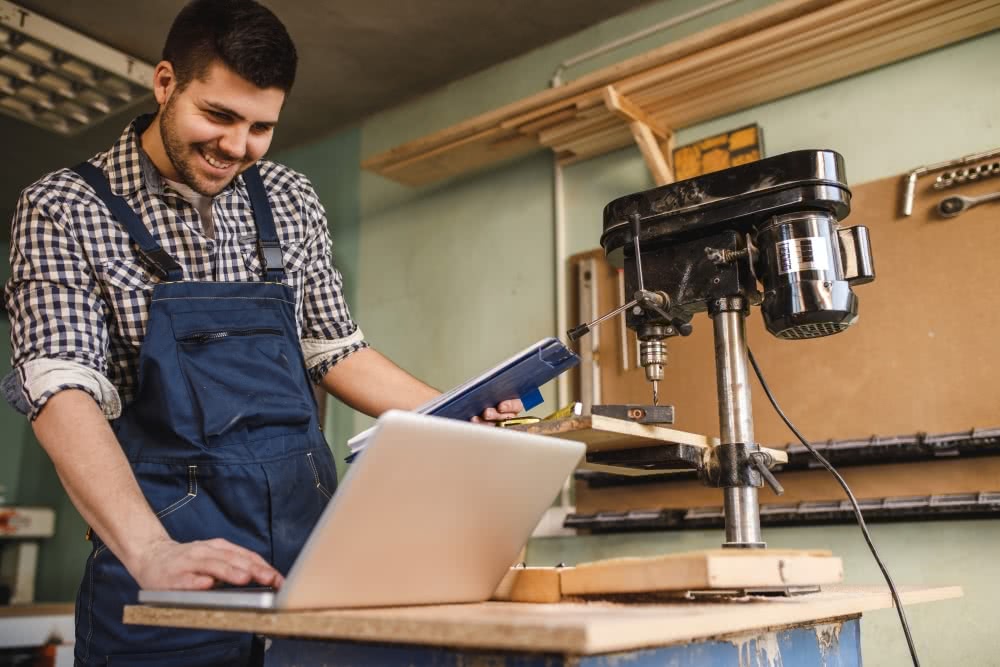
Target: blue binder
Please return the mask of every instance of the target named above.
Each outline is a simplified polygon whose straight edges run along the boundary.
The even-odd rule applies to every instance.
[[[579,363],[579,357],[556,338],[545,338],[506,361],[419,407],[413,412],[461,420],[468,420],[480,414],[488,407],[494,407],[502,401],[520,397],[526,411],[542,403],[541,386]],[[348,461],[360,450],[372,429],[368,429],[348,441],[352,453]]]

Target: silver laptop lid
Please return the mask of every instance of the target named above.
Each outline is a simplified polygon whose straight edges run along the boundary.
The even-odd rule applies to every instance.
[[[392,410],[380,418],[366,448],[354,462],[297,559],[278,595],[277,608],[293,609],[402,605],[480,601],[489,598],[586,449],[581,443]]]

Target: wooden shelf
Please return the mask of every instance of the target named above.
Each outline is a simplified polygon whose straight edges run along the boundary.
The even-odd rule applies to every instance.
[[[786,0],[564,84],[365,159],[361,167],[406,185],[420,186],[483,168],[545,148],[554,151],[562,164],[570,164],[638,142],[652,169],[657,156],[649,157],[651,136],[636,125],[643,126],[666,147],[673,131],[923,53],[1000,27],[1000,0]],[[669,163],[659,175],[653,168],[658,181],[669,175]]]

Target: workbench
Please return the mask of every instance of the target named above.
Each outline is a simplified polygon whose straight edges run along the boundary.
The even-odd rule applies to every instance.
[[[800,665],[861,666],[859,617],[863,612],[892,607],[887,587],[830,586],[818,593],[788,597],[745,598],[722,601],[663,600],[618,602],[588,601],[539,604],[500,602],[399,608],[294,612],[264,612],[136,606],[125,607],[124,619],[127,623],[256,632],[271,639],[266,665],[323,665],[329,667],[395,667],[485,665],[496,667],[592,667],[618,665]],[[961,597],[959,587],[903,587],[900,592],[906,605]]]

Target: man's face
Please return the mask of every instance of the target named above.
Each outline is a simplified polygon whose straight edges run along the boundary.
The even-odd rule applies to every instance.
[[[271,143],[274,128],[286,95],[280,88],[260,89],[221,63],[215,61],[202,79],[195,78],[182,90],[170,89],[160,117],[160,133],[166,154],[181,180],[195,191],[212,197],[226,187],[234,177],[252,165],[265,154]]]

